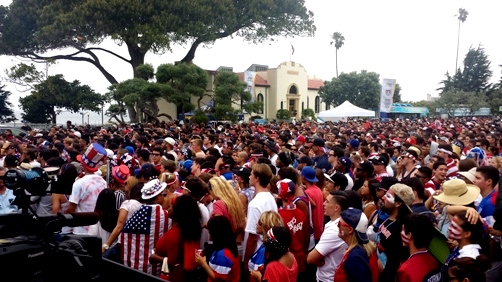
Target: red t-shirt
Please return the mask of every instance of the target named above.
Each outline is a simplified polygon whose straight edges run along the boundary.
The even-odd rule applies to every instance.
[[[440,280],[429,280],[431,281],[440,281],[441,275],[441,266],[437,260],[428,252],[419,252],[410,256],[410,258],[401,265],[398,270],[396,274],[396,281],[405,282],[418,282],[427,281],[431,278],[435,276]]]
[[[195,261],[195,251],[200,248],[200,242],[183,241],[180,230],[177,224],[173,224],[172,228],[163,235],[159,240],[155,246],[156,253],[160,256],[164,257],[168,257],[168,262],[171,267],[182,263],[184,269],[190,271],[195,269],[199,266]],[[181,245],[184,248],[180,248]]]
[[[292,241],[290,247],[290,251],[294,255],[298,265],[298,271],[302,272],[306,270],[306,264],[307,252],[306,252],[310,238],[309,221],[305,216],[301,210],[295,208],[293,209],[280,209],[278,212],[281,216],[285,225],[290,231],[292,237]]]
[[[319,240],[324,229],[324,210],[323,203],[324,201],[322,192],[320,188],[315,185],[312,185],[305,190],[305,192],[308,196],[315,203],[315,207],[312,205],[312,218],[314,233],[314,239]]]
[[[268,264],[265,269],[265,272],[262,279],[268,282],[296,282],[298,273],[298,266],[296,260],[295,260],[291,268],[288,268],[284,265],[278,261],[273,261]]]
[[[236,232],[236,227],[231,216],[230,215],[227,206],[224,202],[220,200],[216,200],[213,204],[213,210],[211,214],[211,217],[218,215],[226,217],[230,222],[234,233]]]

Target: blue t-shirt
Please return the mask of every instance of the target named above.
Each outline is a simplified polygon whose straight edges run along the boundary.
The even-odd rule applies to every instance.
[[[328,155],[324,154],[320,156],[318,156],[313,158],[313,165],[315,168],[319,168],[325,172],[325,173],[332,169],[332,165],[329,161],[328,159]]]
[[[483,198],[478,207],[477,210],[482,218],[485,218],[493,215],[495,208],[495,203],[494,205],[495,199],[493,198],[496,198],[495,190],[492,190],[487,196],[483,197]]]

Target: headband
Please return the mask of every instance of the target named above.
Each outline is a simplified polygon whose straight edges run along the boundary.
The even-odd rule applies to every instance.
[[[441,148],[437,150],[445,153],[446,153],[450,155],[452,155],[452,152],[448,150]]]
[[[405,155],[405,157],[407,157],[415,161],[416,159],[411,153],[407,152]]]

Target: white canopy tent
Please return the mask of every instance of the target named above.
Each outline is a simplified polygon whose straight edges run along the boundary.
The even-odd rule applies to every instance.
[[[334,121],[347,120],[347,117],[375,117],[375,111],[367,110],[356,106],[347,101],[335,108],[325,111],[319,113],[318,116],[321,119],[325,121]]]

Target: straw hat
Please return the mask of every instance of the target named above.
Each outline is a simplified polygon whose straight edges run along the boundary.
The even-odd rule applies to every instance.
[[[458,174],[459,174],[466,178],[472,183],[474,183],[477,167],[474,167],[469,170],[470,171],[466,171],[458,172]]]
[[[142,194],[142,199],[146,199],[145,200],[153,198],[160,194],[166,188],[167,184],[168,183],[162,182],[161,183],[159,179],[153,179],[151,180],[145,184],[141,190]]]
[[[443,193],[432,196],[437,200],[447,204],[456,205],[465,205],[469,204],[473,202],[477,199],[480,194],[479,188],[475,185],[467,184],[463,180],[459,179],[454,179],[443,182]]]

